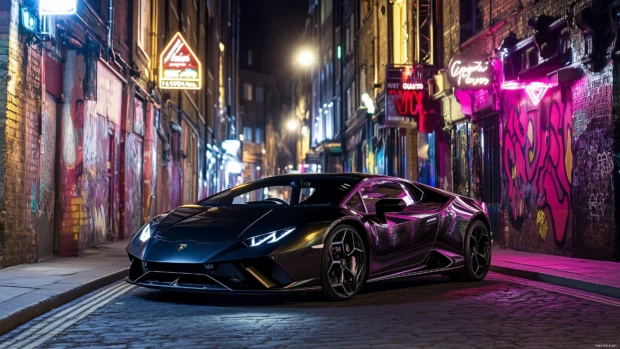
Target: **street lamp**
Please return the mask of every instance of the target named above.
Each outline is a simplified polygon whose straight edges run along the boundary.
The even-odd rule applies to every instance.
[[[297,62],[299,66],[304,67],[309,67],[313,65],[314,64],[315,58],[313,52],[307,49],[304,49],[297,54]]]
[[[298,121],[295,116],[293,117],[287,121],[286,126],[288,130],[292,132],[297,130],[298,128]]]

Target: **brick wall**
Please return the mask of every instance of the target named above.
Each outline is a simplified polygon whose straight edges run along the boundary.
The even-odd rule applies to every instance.
[[[591,71],[581,64],[585,48],[584,40],[579,29],[573,25],[570,29],[573,52],[573,67],[582,68],[585,74],[583,78],[548,92],[539,106],[533,106],[523,92],[504,92],[500,98],[502,156],[500,161],[502,184],[502,244],[517,249],[599,259],[613,259],[617,235],[614,185],[612,179],[614,151],[617,138],[614,134],[612,112],[612,89],[620,82],[614,78],[612,65],[608,64],[601,71]],[[515,32],[520,39],[532,36],[534,31],[526,26],[528,19],[543,14],[560,18],[570,11],[573,0],[542,0],[534,4],[510,0],[498,1],[483,0],[478,2],[484,30],[501,21],[506,20],[493,35],[482,34],[460,44],[459,0],[443,0],[445,66],[456,52],[491,55],[510,31]],[[575,14],[591,5],[591,1],[576,1]],[[454,120],[452,109],[444,110],[447,124]],[[479,175],[472,173],[473,179]]]
[[[40,48],[27,43],[27,37],[19,30],[19,1],[3,1],[0,7],[0,169],[0,266],[37,261],[36,237],[35,232],[38,194],[37,173],[39,154],[39,123],[41,112],[40,90],[41,56]]]

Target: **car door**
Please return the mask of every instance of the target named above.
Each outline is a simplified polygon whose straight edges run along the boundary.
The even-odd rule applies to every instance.
[[[432,247],[436,231],[437,216],[416,206],[414,198],[409,190],[399,181],[391,180],[372,181],[361,188],[360,193],[367,212],[372,215],[376,213],[375,205],[378,200],[390,198],[403,200],[406,206],[402,212],[387,213],[382,217],[374,217],[369,220],[371,227],[371,248],[375,257],[371,266],[371,273],[382,273],[412,267],[421,264]]]

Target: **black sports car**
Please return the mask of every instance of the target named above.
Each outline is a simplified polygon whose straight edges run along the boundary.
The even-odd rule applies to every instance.
[[[191,205],[185,205],[154,218],[139,231],[126,249],[132,262],[127,282],[146,287],[168,290],[211,292],[259,292],[320,290],[327,298],[335,300],[347,299],[358,293],[364,283],[409,276],[440,273],[456,280],[480,281],[485,277],[490,267],[492,241],[486,205],[481,202],[416,183],[397,178],[365,174],[343,173],[339,174],[302,174],[278,176],[257,180],[222,192]]]

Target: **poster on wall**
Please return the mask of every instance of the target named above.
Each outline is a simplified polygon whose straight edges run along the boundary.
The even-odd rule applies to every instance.
[[[386,67],[386,97],[385,118],[384,127],[391,127],[417,129],[424,133],[432,132],[432,126],[430,126],[430,121],[435,119],[433,115],[438,114],[438,109],[435,102],[430,99],[428,95],[428,82],[436,71],[422,66],[399,66],[399,67]]]
[[[144,120],[145,116],[144,109],[144,104],[142,100],[138,98],[134,98],[134,113],[133,128],[135,133],[139,135],[144,136]]]
[[[197,55],[193,51],[180,33],[176,33],[164,49],[160,57],[159,88],[164,89],[189,90],[197,90],[201,89],[202,83],[202,67]]]

